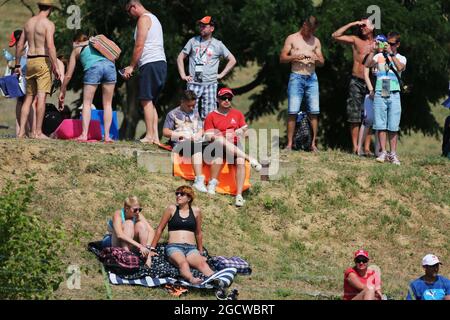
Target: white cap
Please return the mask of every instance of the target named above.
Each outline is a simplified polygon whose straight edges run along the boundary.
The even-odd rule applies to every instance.
[[[438,264],[443,264],[439,261],[438,257],[432,254],[428,254],[423,258],[422,262],[422,266],[432,266]]]

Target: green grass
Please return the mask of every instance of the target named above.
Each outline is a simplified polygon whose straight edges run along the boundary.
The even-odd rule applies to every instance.
[[[377,163],[372,159],[362,159],[337,151],[330,150],[317,155],[296,152],[282,157],[297,167],[293,174],[286,175],[277,181],[255,183],[246,195],[247,203],[243,209],[235,209],[232,197],[199,195],[195,203],[201,207],[204,215],[204,241],[211,254],[229,256],[238,255],[250,261],[254,271],[251,277],[238,276],[234,284],[240,291],[242,299],[338,299],[341,295],[343,270],[351,264],[353,251],[361,246],[367,248],[373,257],[373,262],[382,268],[383,290],[391,297],[398,299],[404,298],[407,283],[422,273],[419,260],[425,253],[434,252],[444,261],[449,261],[450,161],[439,156],[441,137],[426,137],[418,133],[402,137],[399,143],[400,167]],[[78,264],[82,271],[82,290],[69,290],[62,284],[56,292],[57,299],[106,299],[108,295],[100,267],[94,256],[86,252],[86,243],[100,239],[106,231],[106,222],[129,194],[137,194],[141,199],[145,215],[156,228],[164,208],[173,201],[173,190],[184,182],[166,175],[152,174],[137,166],[131,151],[138,149],[154,150],[150,147],[123,142],[112,145],[88,145],[59,141],[43,142],[0,139],[0,145],[3,151],[0,155],[0,187],[8,179],[16,180],[29,171],[37,172],[37,188],[32,200],[32,213],[51,222],[62,226],[68,236],[66,245],[68,254],[61,263],[65,265]],[[120,286],[111,288],[112,299],[172,299],[164,290]],[[250,127],[278,129],[284,135],[285,123],[272,114],[252,123]],[[251,65],[243,70],[238,70],[228,84],[234,87],[250,82],[258,68]],[[0,98],[0,123],[14,124],[14,102]],[[245,112],[250,106],[249,96],[257,90],[235,98],[234,105]],[[449,111],[437,105],[431,108],[438,123],[442,124]],[[215,299],[212,295],[191,290],[183,299]],[[2,19],[0,28],[13,28],[25,15],[16,14],[14,20]],[[0,42],[5,44],[5,32],[0,32]],[[3,18],[8,7],[0,7],[0,14]],[[1,135],[14,133],[12,129],[0,131]],[[449,276],[448,270],[442,269],[444,275]]]

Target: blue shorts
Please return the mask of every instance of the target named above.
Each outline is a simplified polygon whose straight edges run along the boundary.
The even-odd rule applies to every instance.
[[[196,245],[193,245],[185,243],[184,244],[178,243],[174,243],[166,245],[165,250],[166,256],[169,257],[176,252],[180,252],[186,256],[186,257],[190,255],[195,253],[200,254],[198,250]]]
[[[117,81],[117,73],[116,68],[114,63],[107,59],[97,62],[84,73],[83,83],[88,85],[109,84],[115,84]]]
[[[390,97],[386,98],[381,97],[381,92],[379,91],[375,92],[374,104],[374,122],[373,129],[383,131],[387,130],[393,132],[399,132],[399,127],[401,115],[401,107],[400,92],[391,92]]]
[[[302,75],[295,73],[291,73],[289,81],[288,90],[288,115],[295,115],[299,113],[302,101],[304,96],[306,98],[307,106],[307,110],[306,110],[309,114],[316,115],[320,114],[319,99],[319,86],[318,79],[316,73],[314,73],[311,75]]]
[[[139,68],[139,100],[144,101],[151,101],[155,104],[164,86],[166,81],[167,75],[167,63],[164,61],[158,61],[154,62],[148,63]]]

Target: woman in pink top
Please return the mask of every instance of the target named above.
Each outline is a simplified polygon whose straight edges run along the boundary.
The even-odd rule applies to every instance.
[[[380,274],[372,269],[368,268],[369,256],[367,251],[361,249],[354,253],[354,258],[355,266],[346,270],[344,274],[344,293],[343,300],[381,300],[382,298]]]

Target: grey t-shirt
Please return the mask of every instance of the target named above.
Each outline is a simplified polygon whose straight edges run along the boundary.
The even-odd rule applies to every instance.
[[[203,64],[203,71],[202,84],[206,84],[217,83],[218,70],[221,57],[227,58],[229,56],[230,52],[222,42],[214,38],[205,42],[199,35],[195,37],[191,38],[183,49],[182,52],[189,56],[189,72],[190,76],[194,77],[196,64]]]
[[[182,111],[179,106],[171,111],[167,114],[163,128],[167,128],[173,131],[180,132],[184,132],[188,135],[192,136],[194,135],[203,128],[203,123],[200,118],[198,111],[194,111],[190,113],[185,113],[187,112]],[[174,146],[176,143],[173,141],[170,142]]]

